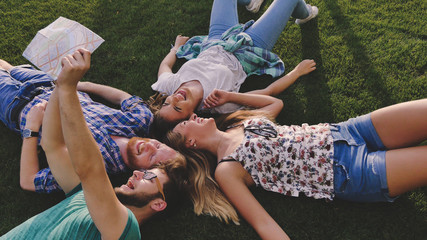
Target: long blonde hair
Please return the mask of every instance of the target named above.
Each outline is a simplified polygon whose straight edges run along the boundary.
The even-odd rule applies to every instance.
[[[186,157],[187,163],[187,167],[189,178],[189,188],[190,196],[194,206],[194,211],[197,215],[204,214],[219,218],[227,223],[231,220],[237,225],[239,225],[239,219],[236,211],[219,188],[218,185],[212,176],[216,165],[216,157],[205,151],[193,150],[185,146],[185,138],[181,134],[170,131],[167,135],[164,142],[180,152]]]

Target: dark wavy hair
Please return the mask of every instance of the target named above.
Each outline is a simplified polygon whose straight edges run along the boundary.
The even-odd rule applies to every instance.
[[[158,139],[160,141],[162,141],[165,137],[168,131],[172,130],[181,120],[174,121],[172,122],[168,121],[161,116],[160,114],[160,110],[165,100],[169,95],[160,92],[156,92],[154,95],[150,96],[148,100],[146,102],[150,110],[154,115],[154,120],[152,124],[150,126],[150,137]]]
[[[179,207],[184,200],[188,198],[189,192],[189,174],[187,169],[188,167],[187,161],[184,155],[178,153],[177,156],[169,161],[163,162],[155,166],[164,171],[170,180],[163,184],[163,190],[165,195],[165,199],[167,203],[166,209],[156,214],[156,218],[160,218],[171,215]],[[156,193],[158,194],[158,199],[162,197],[160,193]]]

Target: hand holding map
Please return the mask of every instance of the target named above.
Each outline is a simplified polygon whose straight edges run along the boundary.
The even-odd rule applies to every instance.
[[[39,31],[23,53],[23,56],[40,69],[50,75],[55,80],[61,71],[61,61],[62,57],[73,53],[80,48],[84,48],[90,51],[91,53],[105,41],[99,36],[84,26],[76,22],[63,17],[60,17],[45,28]]]

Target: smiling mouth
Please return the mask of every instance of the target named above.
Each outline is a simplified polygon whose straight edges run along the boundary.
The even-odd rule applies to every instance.
[[[145,144],[145,143],[141,141],[142,142],[139,142],[136,146],[136,148],[137,154],[141,154],[142,150],[143,152],[143,147],[140,146],[144,144]]]
[[[178,95],[182,96],[185,101],[186,99],[186,92],[184,90],[180,90],[175,94]]]
[[[129,179],[126,185],[128,187],[131,189],[134,189],[134,185],[133,184]]]

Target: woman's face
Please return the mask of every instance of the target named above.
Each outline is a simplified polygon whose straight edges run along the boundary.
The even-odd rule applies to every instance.
[[[196,114],[192,114],[189,119],[178,124],[172,131],[179,133],[184,136],[188,140],[195,140],[196,142],[200,142],[207,138],[211,135],[217,130],[214,118],[199,118]],[[187,148],[192,145],[186,142]]]
[[[159,111],[161,117],[168,122],[174,122],[182,120],[187,119],[193,114],[199,103],[195,101],[191,93],[188,88],[179,88],[174,94],[167,97],[163,105]]]

